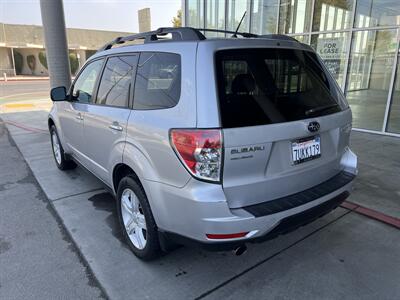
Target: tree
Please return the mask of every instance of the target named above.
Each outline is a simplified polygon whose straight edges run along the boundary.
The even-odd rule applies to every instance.
[[[177,11],[177,16],[173,17],[172,21],[173,27],[181,27],[182,25],[182,11],[181,9]]]

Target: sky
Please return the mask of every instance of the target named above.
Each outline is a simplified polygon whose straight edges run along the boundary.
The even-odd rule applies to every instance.
[[[182,0],[76,0],[63,0],[66,28],[75,28],[96,29],[114,31],[138,32],[138,23],[137,10],[142,8],[149,7],[151,11],[151,20],[152,30],[161,27],[172,26],[172,19],[181,7]],[[42,25],[39,0],[0,0],[0,22],[15,24]]]

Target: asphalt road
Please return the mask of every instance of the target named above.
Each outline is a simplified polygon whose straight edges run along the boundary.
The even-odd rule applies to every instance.
[[[3,103],[19,101],[36,100],[48,99],[49,97],[50,84],[48,80],[36,80],[34,81],[16,81],[0,82],[0,104]]]
[[[94,277],[83,261],[80,255],[58,219],[22,156],[10,137],[0,118],[0,243],[0,299],[96,299],[104,297],[103,293]]]

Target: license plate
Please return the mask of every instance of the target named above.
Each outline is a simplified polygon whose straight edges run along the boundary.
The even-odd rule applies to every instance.
[[[294,165],[304,162],[312,160],[321,156],[320,136],[315,136],[313,137],[309,137],[297,140],[292,142],[292,158]]]

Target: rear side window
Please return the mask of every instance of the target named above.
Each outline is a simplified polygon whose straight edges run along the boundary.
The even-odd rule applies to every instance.
[[[133,55],[125,55],[127,56],[110,57],[107,61],[98,90],[96,104],[120,107],[127,107],[128,105],[130,91],[132,83],[132,77],[135,73],[137,61],[137,56]]]
[[[134,101],[133,108],[139,110],[161,109],[174,107],[178,103],[181,91],[181,64],[179,55],[170,53],[147,53],[141,53],[138,66],[135,84]]]
[[[339,94],[336,87],[324,72],[314,53],[306,51],[287,49],[242,49],[221,51],[217,53],[216,58],[220,107],[222,126],[226,128],[262,125],[299,120],[333,113],[341,111],[344,107],[341,101],[337,99]]]

